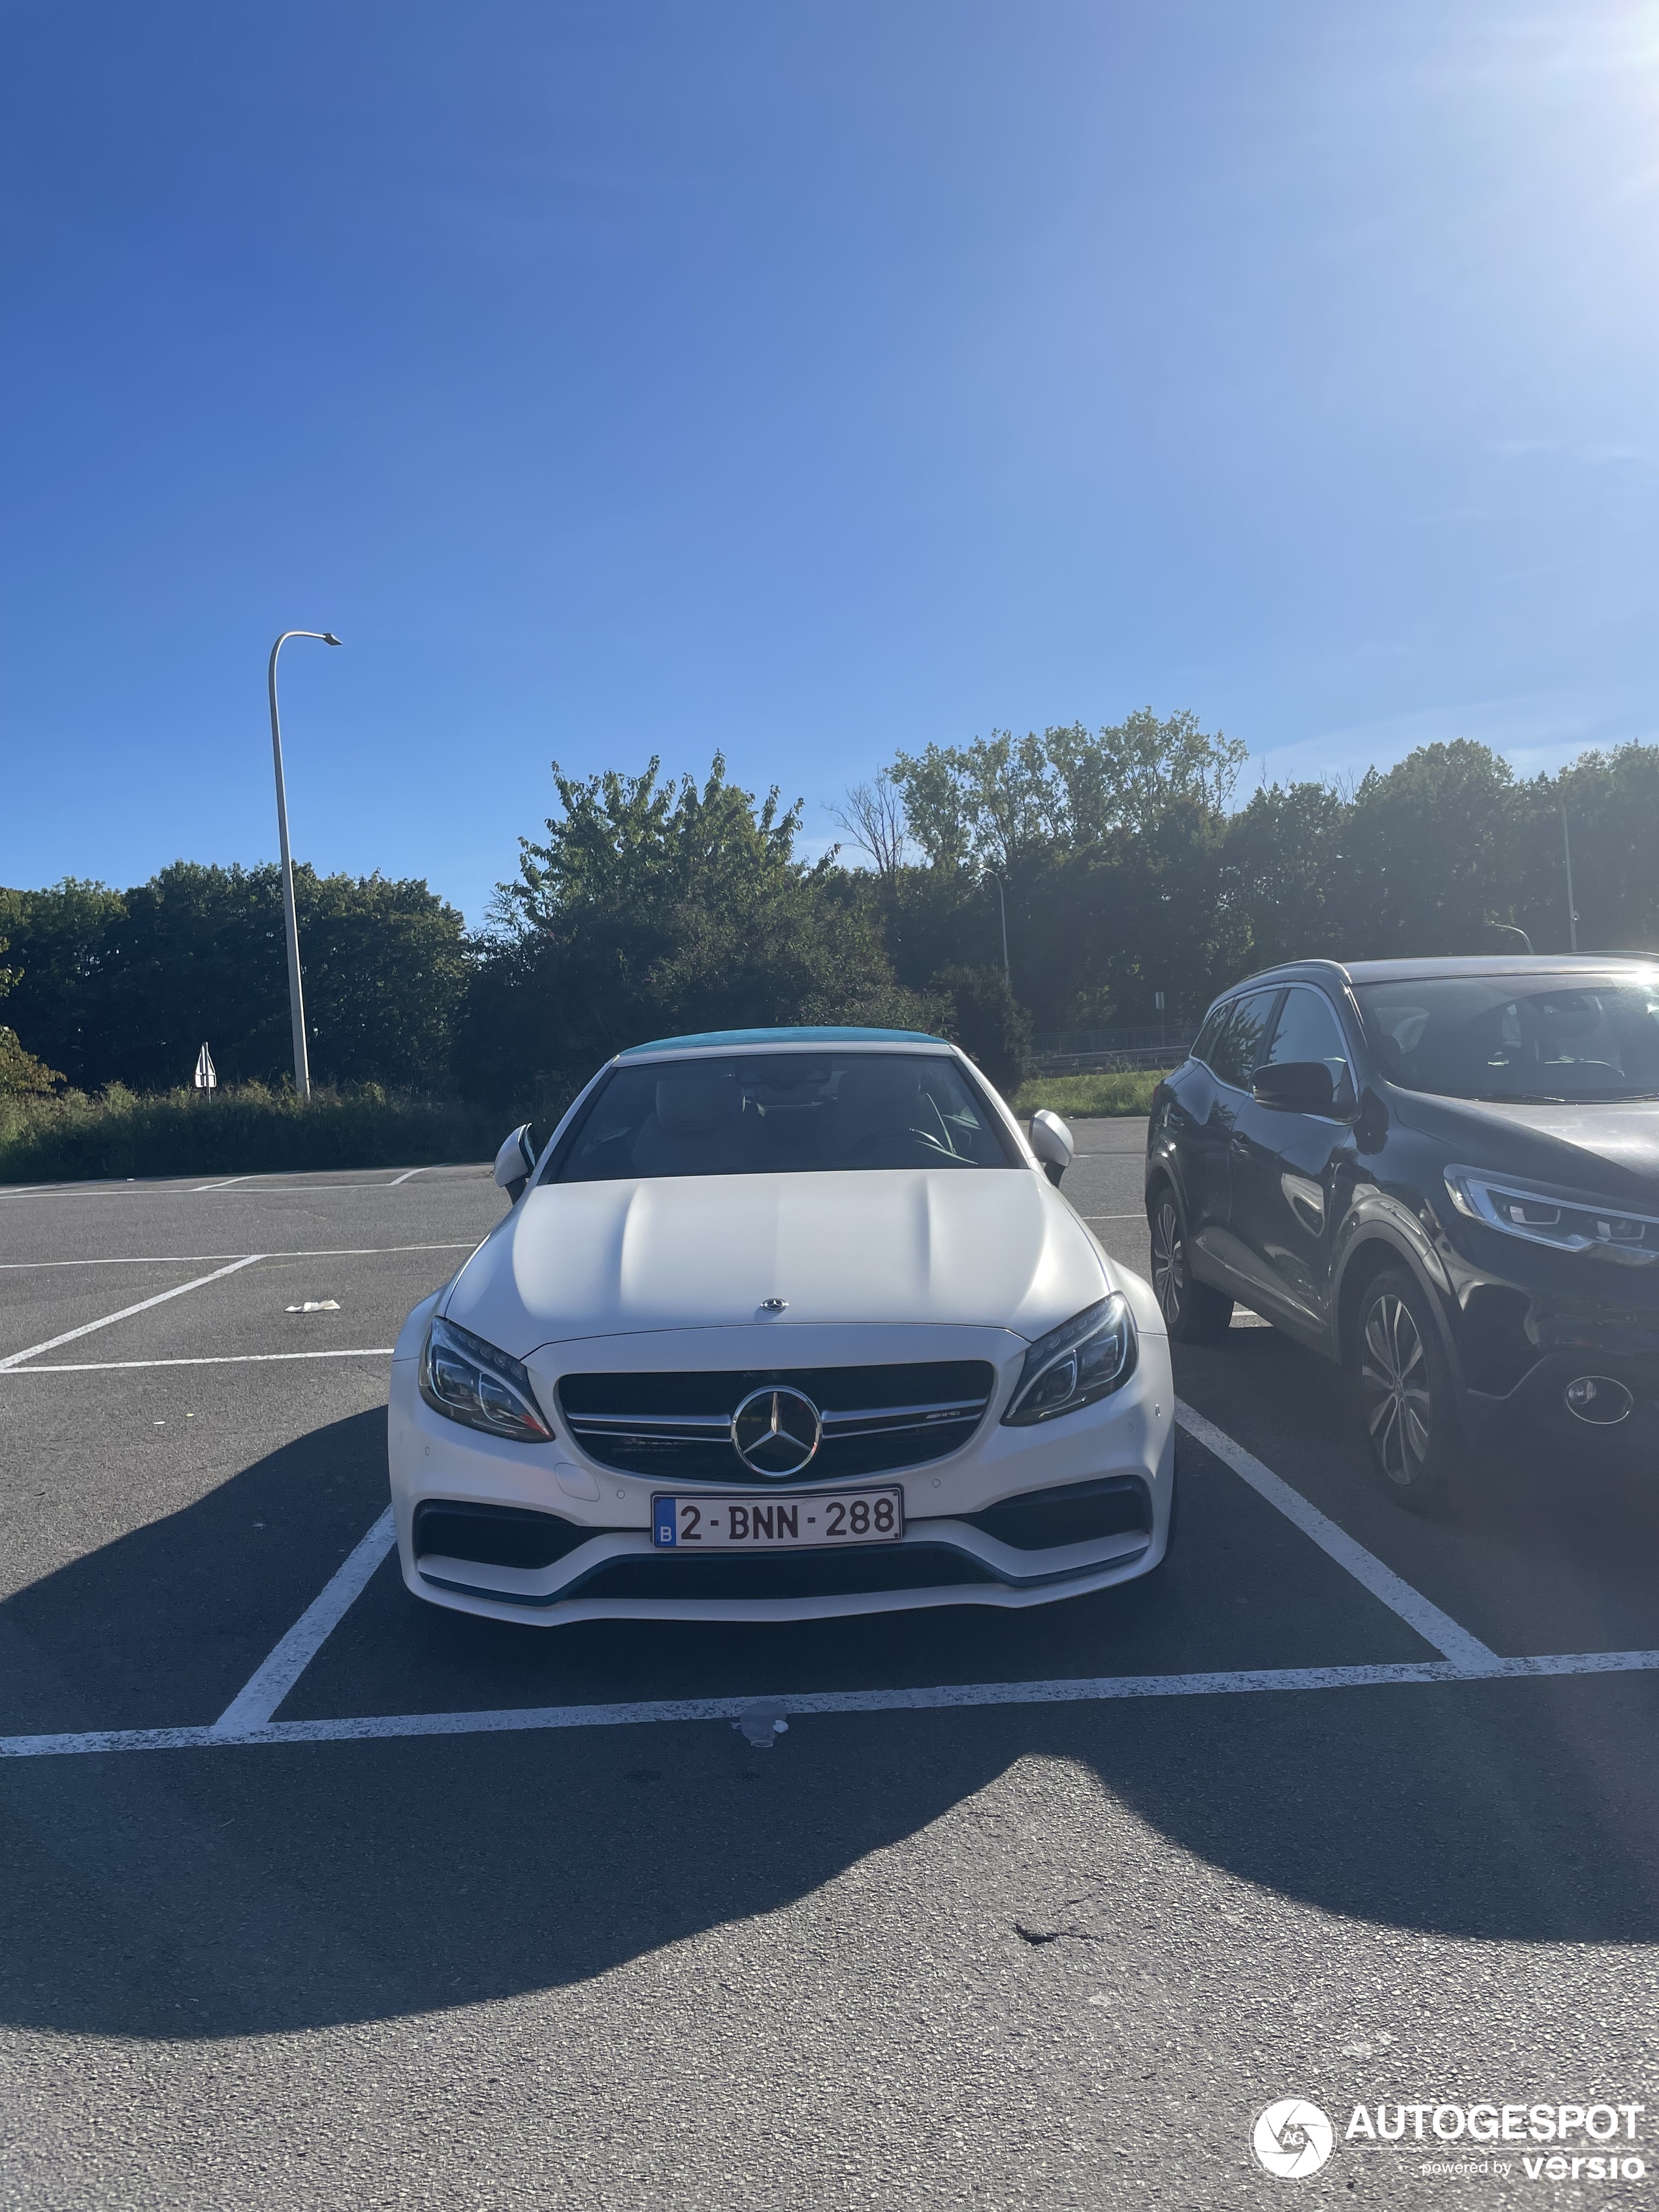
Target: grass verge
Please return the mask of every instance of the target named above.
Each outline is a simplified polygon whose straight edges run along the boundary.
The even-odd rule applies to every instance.
[[[1066,1076],[1031,1078],[1022,1086],[1012,1103],[1015,1113],[1026,1117],[1042,1108],[1066,1117],[1085,1118],[1146,1115],[1150,1111],[1153,1091],[1161,1078],[1159,1071],[1136,1070],[1119,1073],[1086,1073]]]
[[[0,1183],[425,1165],[492,1158],[503,1133],[500,1115],[454,1103],[390,1095],[374,1085],[319,1090],[308,1102],[257,1083],[227,1088],[210,1100],[189,1090],[138,1095],[116,1085],[94,1097],[74,1091],[54,1096],[0,1096]]]

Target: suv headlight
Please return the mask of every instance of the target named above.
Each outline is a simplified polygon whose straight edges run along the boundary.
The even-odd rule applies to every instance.
[[[1464,1215],[1512,1236],[1565,1251],[1592,1251],[1627,1264],[1644,1265],[1659,1260],[1659,1218],[1628,1213],[1593,1200],[1567,1197],[1468,1168],[1451,1166],[1443,1170],[1446,1187],[1454,1206]]]
[[[538,1409],[529,1374],[523,1364],[470,1332],[436,1317],[430,1323],[418,1364],[418,1387],[424,1401],[442,1415],[496,1436],[529,1443],[552,1442],[552,1431]]]
[[[1026,1355],[1019,1380],[1002,1421],[1011,1425],[1035,1425],[1075,1411],[1118,1389],[1134,1371],[1139,1343],[1129,1305],[1122,1295],[1115,1293],[1091,1306],[1032,1344]]]

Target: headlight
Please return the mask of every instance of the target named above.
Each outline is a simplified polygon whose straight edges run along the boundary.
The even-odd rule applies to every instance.
[[[523,1364],[465,1329],[436,1317],[430,1323],[419,1362],[418,1386],[423,1400],[441,1415],[495,1435],[521,1442],[551,1442],[553,1433],[538,1409],[530,1376]]]
[[[1566,1197],[1463,1167],[1448,1167],[1443,1173],[1452,1203],[1465,1215],[1514,1237],[1566,1251],[1592,1251],[1628,1264],[1645,1265],[1659,1259],[1659,1218],[1626,1213],[1591,1200]]]
[[[1033,1344],[1026,1355],[1020,1377],[1003,1420],[1006,1425],[1033,1425],[1075,1411],[1118,1389],[1133,1372],[1139,1344],[1130,1309],[1122,1294],[1114,1294],[1086,1309]]]

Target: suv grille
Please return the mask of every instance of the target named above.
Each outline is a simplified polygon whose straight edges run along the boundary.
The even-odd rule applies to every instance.
[[[823,1439],[811,1461],[788,1481],[809,1486],[908,1468],[943,1457],[966,1444],[982,1419],[995,1386],[995,1370],[987,1362],[961,1361],[717,1373],[566,1375],[557,1386],[561,1413],[572,1435],[588,1455],[612,1468],[678,1481],[785,1485],[757,1474],[737,1455],[731,1437],[732,1417],[743,1400],[757,1389],[775,1386],[799,1389],[820,1410]]]

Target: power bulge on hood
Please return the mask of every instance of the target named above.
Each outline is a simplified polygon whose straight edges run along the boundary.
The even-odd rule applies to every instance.
[[[403,1571],[410,1589],[435,1602],[544,1626],[597,1617],[784,1619],[957,1603],[1022,1606],[1109,1586],[1156,1567],[1167,1547],[1173,1488],[1173,1397],[1164,1323],[1149,1286],[1113,1263],[1056,1188],[1071,1146],[1062,1124],[1040,1115],[1031,1141],[962,1054],[939,1039],[884,1030],[778,1030],[667,1040],[619,1054],[578,1098],[545,1146],[517,1131],[496,1166],[514,1206],[444,1290],[410,1316],[394,1356],[388,1445]]]

